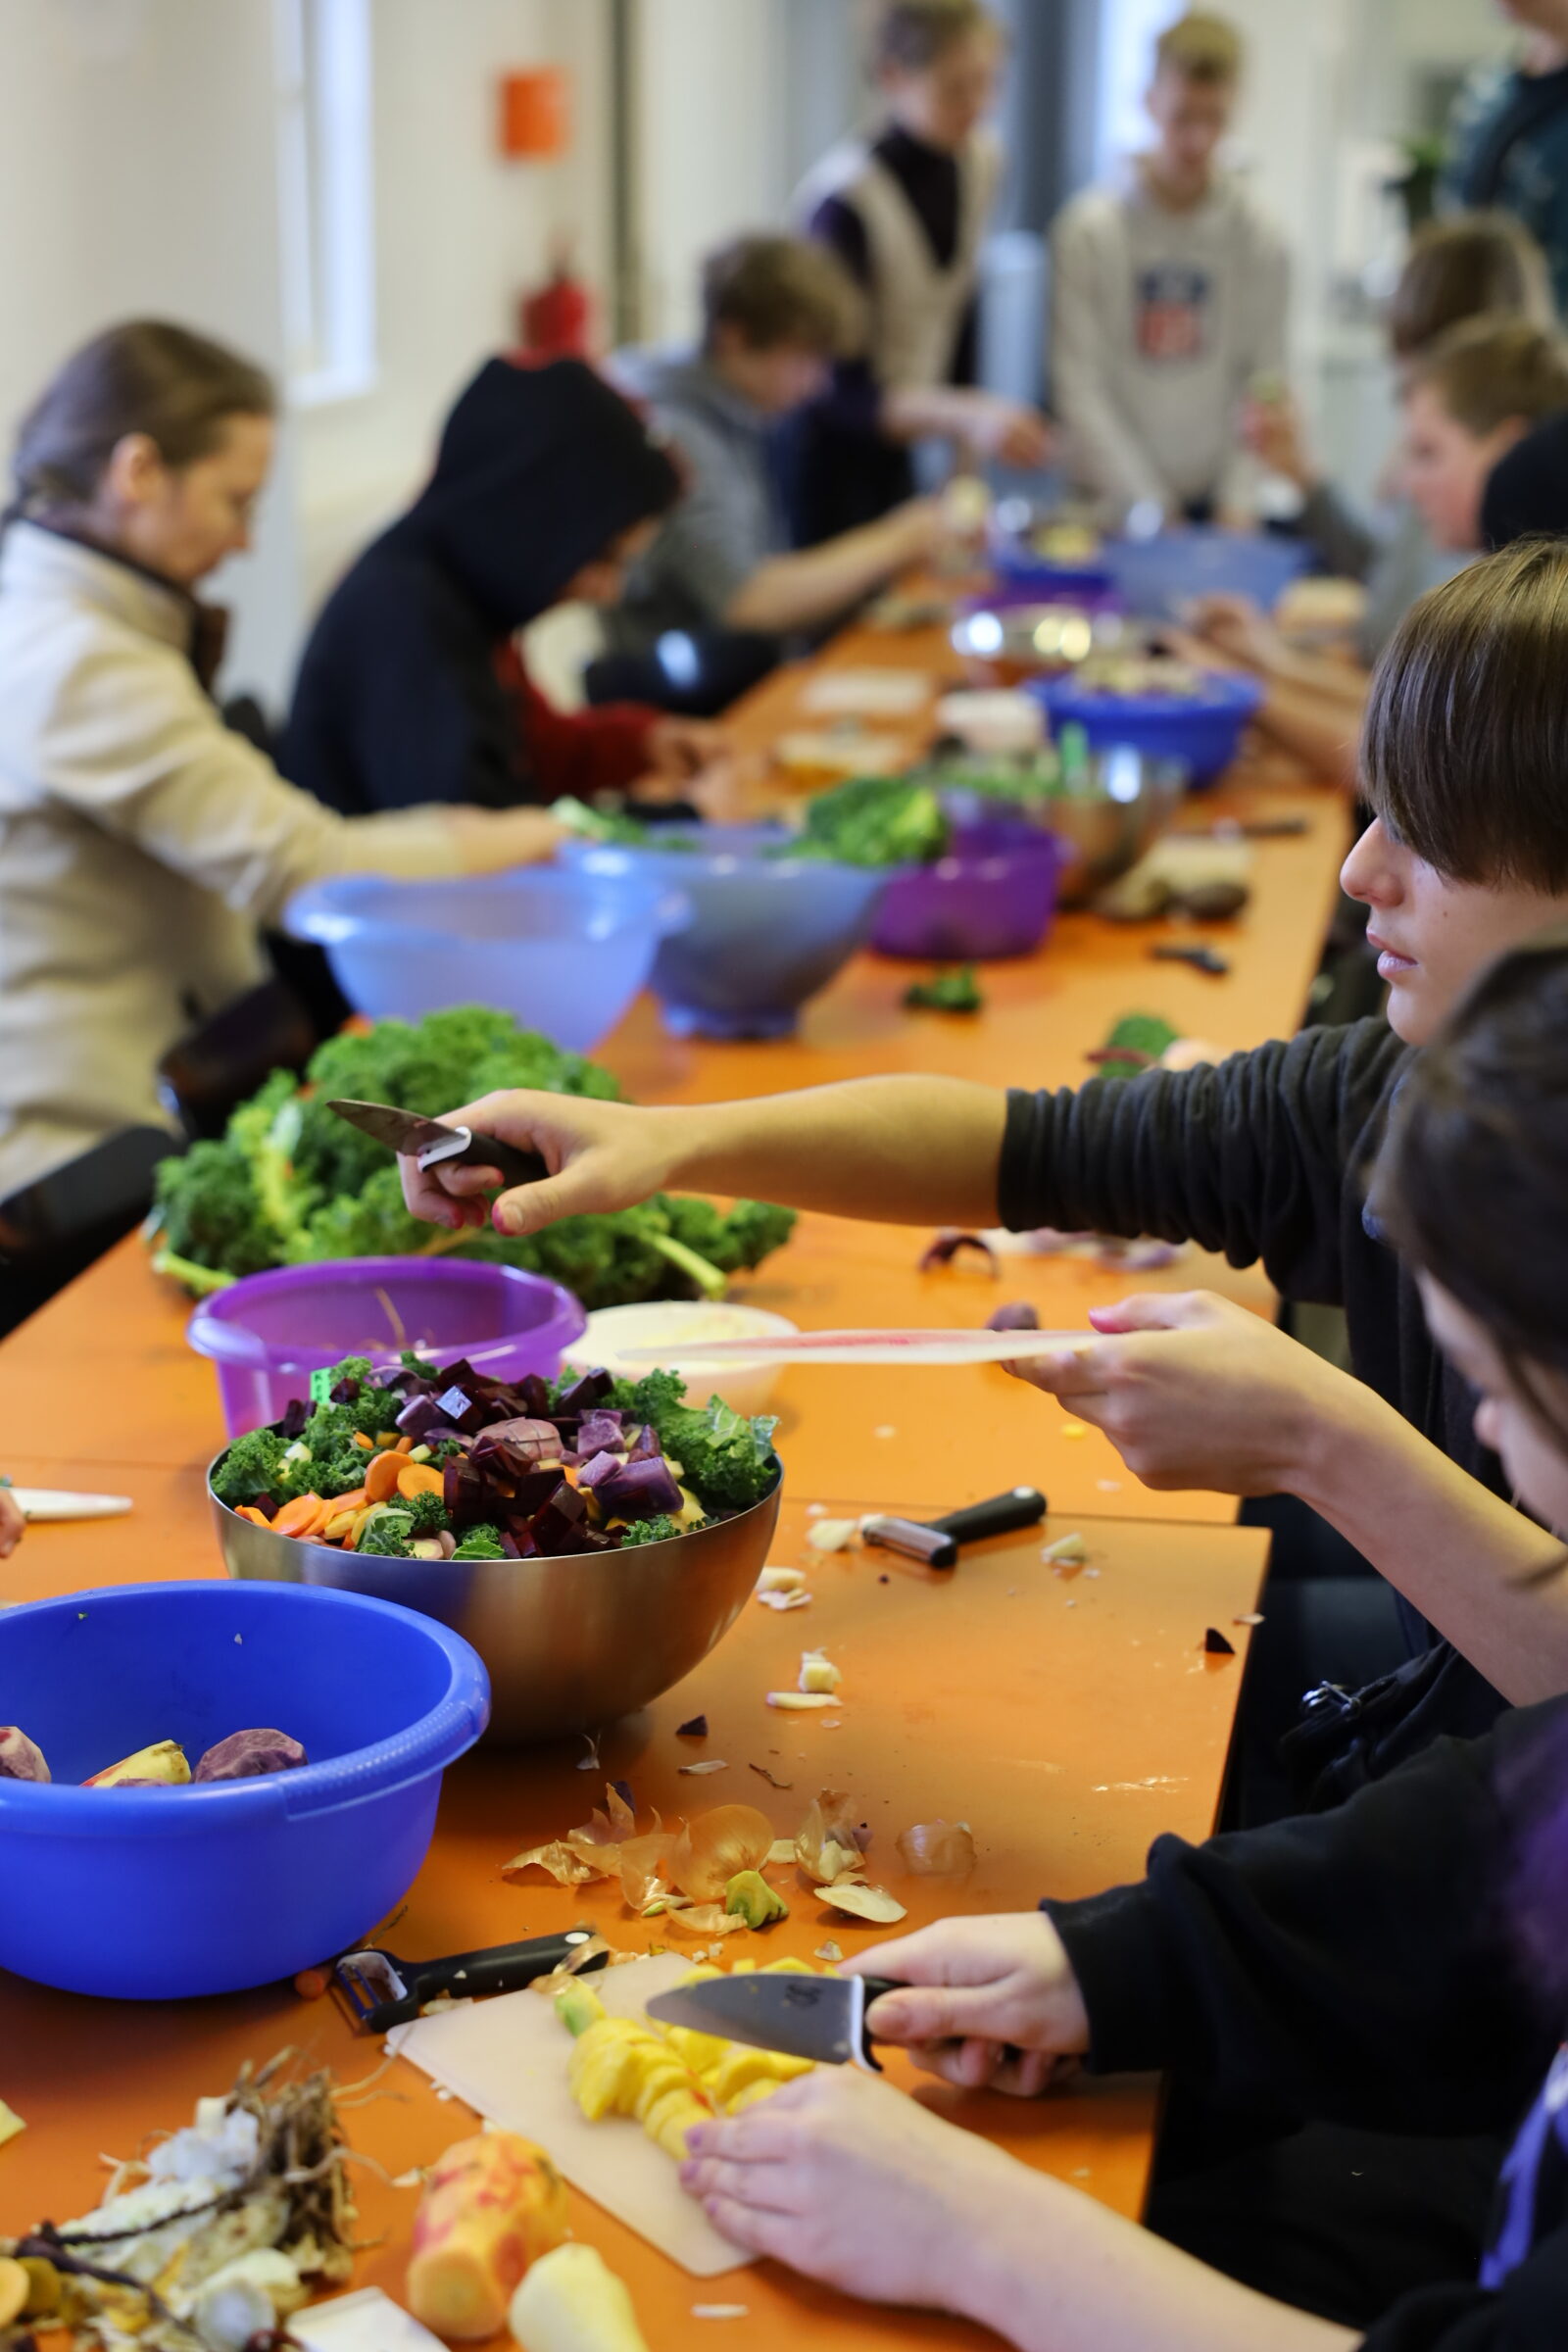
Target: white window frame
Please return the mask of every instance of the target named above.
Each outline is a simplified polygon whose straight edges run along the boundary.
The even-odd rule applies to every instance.
[[[299,407],[314,407],[358,396],[373,388],[377,377],[371,91],[370,0],[273,0],[281,290],[289,400]]]

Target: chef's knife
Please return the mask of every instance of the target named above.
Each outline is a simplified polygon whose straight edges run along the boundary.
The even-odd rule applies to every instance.
[[[112,1518],[127,1514],[132,1508],[131,1497],[110,1494],[14,1487],[9,1490],[27,1523],[78,1521]]]
[[[865,1977],[828,1977],[783,1972],[711,1977],[651,1997],[646,2005],[649,2018],[813,2062],[833,2064],[853,2063],[880,2073],[865,2024],[866,2008],[882,1994],[903,1988],[896,1981]]]
[[[860,1532],[865,1543],[899,1550],[939,1569],[956,1565],[958,1546],[1036,1526],[1049,1508],[1045,1496],[1035,1489],[1022,1485],[1003,1494],[964,1507],[929,1523],[919,1523],[887,1513],[861,1519]]]
[[[413,1157],[422,1171],[443,1163],[496,1167],[506,1188],[538,1182],[550,1173],[542,1157],[462,1125],[453,1126],[391,1106],[335,1099],[327,1106],[350,1124],[402,1156]]]

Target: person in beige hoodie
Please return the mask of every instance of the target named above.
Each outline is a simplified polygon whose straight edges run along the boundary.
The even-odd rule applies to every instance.
[[[174,1040],[267,976],[259,933],[305,884],[340,872],[416,877],[495,870],[550,857],[559,831],[546,811],[429,808],[346,819],[284,781],[264,755],[225,725],[209,690],[220,648],[221,615],[196,602],[197,583],[249,541],[251,515],[272,457],[274,394],[266,374],[233,353],[178,326],[145,319],[110,328],[70,358],[21,427],[14,455],[16,497],[0,542],[0,1198],[131,1124],[167,1124],[154,1072]]]

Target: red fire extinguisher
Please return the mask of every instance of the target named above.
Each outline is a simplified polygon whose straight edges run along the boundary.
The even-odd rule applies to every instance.
[[[593,307],[587,288],[574,272],[569,243],[562,239],[555,248],[551,276],[541,288],[523,295],[519,303],[519,326],[523,349],[529,356],[537,359],[588,358]]]

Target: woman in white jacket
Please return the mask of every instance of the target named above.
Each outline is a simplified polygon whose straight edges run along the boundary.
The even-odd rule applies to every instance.
[[[221,615],[198,604],[193,590],[227,556],[244,548],[272,453],[274,395],[266,374],[221,347],[172,324],[136,320],[104,332],[69,360],[20,428],[14,459],[16,496],[0,546],[0,1198],[129,1124],[163,1122],[154,1070],[174,1040],[266,976],[258,933],[303,885],[334,872],[374,871],[411,877],[493,870],[549,857],[558,829],[540,810],[484,811],[447,807],[347,820],[283,781],[266,758],[224,724],[208,689],[220,651]]]

